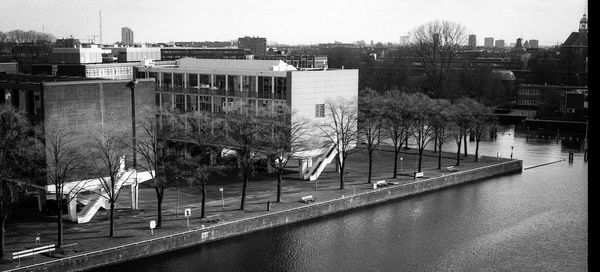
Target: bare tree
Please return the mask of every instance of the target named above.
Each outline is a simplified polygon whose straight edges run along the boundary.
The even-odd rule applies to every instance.
[[[95,168],[102,191],[99,192],[99,196],[106,199],[110,205],[110,222],[109,237],[115,237],[114,224],[115,205],[119,196],[122,183],[120,180],[129,178],[128,176],[124,177],[125,173],[125,155],[130,148],[125,142],[125,134],[102,128],[91,139],[91,149],[90,156],[91,164]]]
[[[454,22],[441,20],[436,20],[415,28],[410,34],[412,46],[424,66],[424,71],[427,78],[427,82],[429,86],[426,86],[426,92],[434,98],[438,98],[443,97],[445,88],[444,85],[453,63],[459,55],[462,48],[466,42],[465,28],[459,24]]]
[[[183,178],[192,186],[200,190],[202,198],[201,207],[201,218],[205,218],[206,202],[206,190],[209,179],[212,174],[220,173],[224,167],[219,166],[216,162],[216,151],[221,148],[224,143],[223,141],[224,123],[222,119],[214,117],[210,113],[200,112],[196,112],[187,116],[190,125],[189,134],[189,139],[198,145],[200,151],[196,158],[179,162],[186,166],[182,167],[183,173]]]
[[[444,143],[447,142],[452,135],[451,130],[455,125],[453,122],[455,113],[453,108],[448,100],[442,99],[438,99],[433,101],[434,103],[432,109],[435,113],[432,117],[431,124],[433,128],[436,141],[435,142],[437,148],[438,156],[438,169],[441,169],[442,161],[442,148]]]
[[[384,123],[383,114],[383,101],[381,96],[374,90],[366,89],[359,99],[358,126],[358,137],[361,143],[365,143],[366,145],[369,159],[369,166],[367,183],[371,183],[372,177],[373,153],[383,140],[385,137],[385,133],[382,129]]]
[[[5,228],[6,221],[14,206],[24,194],[25,188],[31,182],[27,181],[31,170],[30,166],[37,158],[40,154],[37,153],[39,142],[37,138],[31,136],[33,128],[28,123],[26,119],[11,106],[0,104],[0,259],[4,256],[5,250],[4,246]]]
[[[81,180],[74,184],[67,184],[76,178],[77,171],[81,169],[83,165],[83,160],[81,154],[77,152],[75,139],[70,131],[63,128],[49,128],[45,136],[45,142],[47,162],[46,171],[48,179],[55,188],[55,195],[58,214],[57,215],[57,246],[61,247],[63,243],[63,227],[62,216],[65,209],[73,201],[75,201],[77,195],[82,189],[85,184]]]
[[[393,178],[397,178],[398,168],[397,170],[398,161],[398,157],[402,147],[405,143],[411,133],[411,129],[409,119],[406,103],[407,103],[407,96],[404,92],[394,91],[387,91],[384,96],[384,103],[383,107],[384,111],[384,122],[382,127],[385,132],[392,143],[394,150],[394,165]]]
[[[176,135],[183,133],[183,126],[181,122],[181,118],[178,118],[174,112],[163,108],[155,108],[145,112],[142,119],[139,124],[141,133],[136,140],[136,152],[141,158],[142,163],[137,166],[148,172],[151,177],[150,186],[154,188],[157,200],[157,221],[156,228],[162,227],[162,204],[164,197],[165,189],[174,183],[173,175],[167,172],[174,171],[170,169],[176,165],[171,165],[173,157],[172,152],[169,150],[167,141],[172,140]]]
[[[475,155],[475,162],[478,162],[479,156],[479,147],[480,141],[484,139],[487,136],[490,129],[495,123],[495,116],[492,115],[492,111],[489,107],[485,107],[484,105],[477,103],[472,110],[473,114],[472,131],[474,134],[476,144]]]
[[[455,112],[453,121],[454,125],[451,131],[453,139],[457,145],[456,158],[456,166],[460,166],[461,144],[467,145],[466,136],[471,125],[472,120],[471,113],[470,105],[475,102],[467,98],[463,98],[456,101],[452,105],[453,111]],[[466,147],[465,152],[466,154]]]
[[[223,116],[225,120],[224,126],[225,126],[227,145],[236,151],[236,156],[239,169],[239,176],[243,179],[243,184],[240,208],[242,210],[244,209],[249,179],[255,174],[255,167],[259,158],[260,152],[264,150],[264,140],[268,127],[265,115],[252,109],[242,102],[225,107],[226,114]]]
[[[339,97],[336,99],[328,99],[326,102],[327,110],[326,115],[327,119],[317,125],[326,141],[327,145],[332,145],[338,152],[337,160],[340,170],[339,178],[340,182],[340,189],[344,189],[344,171],[347,159],[350,154],[354,152],[357,141],[358,131],[357,127],[358,115],[358,107],[357,98],[345,98]]]
[[[421,172],[422,168],[422,158],[423,152],[428,143],[433,139],[433,127],[431,123],[435,114],[432,108],[433,102],[428,96],[420,93],[409,95],[409,104],[408,108],[409,112],[409,119],[412,124],[412,138],[416,141],[418,152],[418,165],[417,172]]]
[[[306,131],[308,120],[295,117],[288,105],[282,105],[267,119],[269,122],[269,134],[265,139],[265,147],[268,159],[277,171],[277,197],[276,202],[281,202],[282,184],[284,170],[290,160],[299,153],[307,149],[308,144],[305,139],[307,135]]]

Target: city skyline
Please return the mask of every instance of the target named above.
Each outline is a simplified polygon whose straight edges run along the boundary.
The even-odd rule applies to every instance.
[[[99,11],[102,10],[102,35],[104,44],[121,41],[121,27],[128,26],[137,34],[134,42],[204,41],[230,41],[245,36],[266,37],[268,43],[293,44],[309,44],[328,43],[336,41],[350,43],[361,40],[388,43],[399,43],[399,36],[405,36],[416,27],[437,19],[454,21],[465,27],[465,38],[471,33],[481,37],[491,37],[511,42],[522,36],[523,40],[537,39],[540,46],[549,46],[564,42],[570,33],[577,30],[579,20],[587,10],[587,2],[559,0],[541,2],[508,0],[482,3],[463,0],[457,1],[412,1],[397,2],[390,0],[373,2],[361,1],[303,1],[301,5],[289,2],[284,4],[271,0],[252,2],[233,0],[226,3],[208,3],[188,1],[179,1],[175,4],[157,0],[145,1],[142,5],[138,2],[108,0],[103,2],[75,1],[6,0],[5,6],[0,17],[0,31],[6,32],[15,29],[44,31],[60,38],[72,36],[86,42],[92,39],[98,41],[100,25]],[[311,13],[303,13],[299,7],[306,7]]]

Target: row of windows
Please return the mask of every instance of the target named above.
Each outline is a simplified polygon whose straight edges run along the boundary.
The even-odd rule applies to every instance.
[[[131,75],[133,71],[133,67],[98,67],[96,68],[86,68],[86,77],[95,77],[114,76],[127,75]]]
[[[518,101],[518,105],[537,105],[539,104],[539,100],[522,99],[521,99],[519,100]]]
[[[535,89],[521,89],[517,92],[520,94],[526,94],[537,95],[541,92],[539,90]]]
[[[233,76],[204,74],[159,73],[149,72],[147,77],[157,79],[157,83],[161,86],[167,86],[179,88],[186,86],[189,88],[209,89],[212,85],[214,90],[243,91],[265,93],[271,93],[273,89],[276,94],[285,94],[287,91],[287,78],[283,77],[275,77],[249,76],[237,75]],[[146,72],[139,72],[135,75],[139,78],[146,78]]]
[[[191,95],[164,93],[156,93],[156,102],[158,106],[163,105],[172,105],[177,109],[184,112],[202,111],[219,113],[223,112],[223,108],[228,105],[241,102],[245,104],[250,109],[255,109],[256,107],[269,108],[273,105],[285,104],[287,101],[276,100],[258,99],[246,98],[220,97],[197,95]]]

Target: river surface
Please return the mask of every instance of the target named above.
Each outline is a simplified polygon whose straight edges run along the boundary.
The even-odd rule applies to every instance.
[[[481,143],[480,152],[486,155],[509,157],[512,151],[514,158],[523,160],[525,170],[521,173],[463,185],[300,223],[255,233],[109,267],[97,271],[307,271],[588,271],[588,165],[583,158],[583,135],[562,134],[557,142],[554,134],[535,139],[526,137],[529,132],[507,126],[500,129],[495,140]],[[575,151],[573,164],[568,162],[569,150]],[[468,153],[474,152],[474,142],[469,142]],[[535,166],[556,161],[560,162],[529,168]],[[448,144],[448,150],[453,151],[452,144]]]

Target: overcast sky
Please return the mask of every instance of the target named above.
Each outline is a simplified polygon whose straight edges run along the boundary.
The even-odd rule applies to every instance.
[[[482,46],[484,37],[506,40],[507,45],[519,38],[539,40],[540,45],[554,45],[565,40],[570,33],[578,29],[578,23],[583,14],[587,12],[587,1],[580,0],[373,0],[175,0],[0,0],[0,31],[6,32],[15,29],[43,31],[54,34],[58,38],[72,36],[86,42],[94,35],[99,35],[99,10],[102,10],[102,28],[103,42],[112,43],[121,39],[120,30],[122,26],[129,26],[134,32],[135,42],[208,41],[229,41],[244,36],[255,36],[266,37],[268,42],[295,44],[313,44],[337,41],[350,43],[359,40],[389,42],[399,42],[399,38],[420,25],[438,19],[454,21],[464,26],[469,34],[477,35],[477,44]]]

